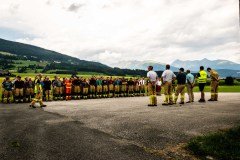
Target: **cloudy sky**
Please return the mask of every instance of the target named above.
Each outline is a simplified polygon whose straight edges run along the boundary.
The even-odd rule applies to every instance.
[[[239,16],[239,7],[238,0],[131,0],[6,0],[0,0],[0,38],[31,44],[35,45],[83,59],[97,61],[113,66],[119,61],[130,60],[152,60],[165,63],[170,63],[176,59],[189,60],[208,58],[212,60],[217,59],[225,59],[240,63],[240,39]]]

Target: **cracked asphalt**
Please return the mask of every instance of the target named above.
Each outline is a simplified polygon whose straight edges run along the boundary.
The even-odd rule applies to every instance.
[[[114,98],[47,102],[48,107],[44,108],[37,107],[36,109],[29,108],[27,104],[0,104],[0,159],[21,159],[25,160],[32,159],[42,160],[51,159],[55,160],[68,159],[106,160],[147,159],[168,159],[163,155],[150,152],[148,150],[161,151],[168,147],[174,146],[186,142],[193,137],[222,129],[234,127],[240,124],[240,93],[220,93],[218,102],[194,103],[190,104],[167,106],[162,106],[163,96],[158,96],[158,107],[147,107],[149,97]],[[196,101],[199,97],[199,93],[195,93]],[[180,158],[173,154],[171,158]],[[206,93],[206,97],[210,97],[210,93]]]

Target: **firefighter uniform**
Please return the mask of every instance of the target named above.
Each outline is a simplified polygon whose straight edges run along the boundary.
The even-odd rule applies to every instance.
[[[67,100],[71,100],[72,86],[72,81],[68,79],[65,81],[65,90],[66,98],[65,99]]]
[[[114,82],[114,95],[115,97],[119,97],[120,93],[120,80],[118,79],[117,78]]]
[[[129,96],[133,97],[134,95],[134,82],[131,77],[130,80],[128,82],[128,96]]]
[[[18,76],[16,81],[15,82],[15,101],[18,102],[23,102],[23,97],[24,99],[23,95],[24,96],[23,90],[24,86],[24,81],[22,81],[20,76]]]
[[[109,93],[108,94],[109,90],[108,87],[109,83],[108,79],[104,79],[102,80],[103,90],[103,97],[108,97]]]
[[[62,96],[63,92],[62,94],[63,89],[62,91],[63,87],[63,84],[60,79],[59,76],[54,82],[53,84],[55,93],[54,92],[55,96],[55,98],[54,96],[55,100],[61,100],[64,98]]]
[[[33,99],[34,97],[34,82],[30,79],[32,78],[29,78],[26,84],[26,98],[25,96],[26,100],[26,101],[30,102],[32,97]]]
[[[219,77],[218,72],[217,72],[213,70],[209,69],[210,73],[211,83],[210,85],[211,89],[211,99],[208,100],[210,101],[218,101],[218,93],[219,81]]]
[[[109,84],[109,97],[113,97],[114,95],[114,82],[111,77],[109,81],[108,80]]]
[[[140,85],[138,80],[137,78],[134,82],[134,95],[139,96],[140,96]]]
[[[3,82],[3,90],[4,88],[3,97],[3,103],[12,103],[13,102],[13,98],[12,91],[13,85],[9,79],[10,78],[6,78],[6,80],[7,81]]]
[[[80,81],[79,77],[75,78],[74,77],[73,83],[74,95],[74,99],[80,99],[80,94],[81,90],[80,89],[81,79]]]
[[[43,91],[40,78],[38,75],[34,81],[34,90],[35,98],[32,98],[32,103],[31,101],[30,107],[35,108],[37,108],[33,105],[37,102],[41,103],[40,104],[40,107],[45,107],[47,106],[43,104],[42,99],[42,93]]]
[[[102,79],[100,78],[99,77],[96,81],[96,85],[97,89],[96,94],[97,98],[101,98],[102,96]]]
[[[171,105],[173,104],[172,89],[172,82],[175,78],[176,76],[170,69],[170,65],[166,65],[166,70],[163,72],[161,78],[162,76],[162,81],[164,85],[164,103],[161,105]]]
[[[149,93],[150,104],[147,105],[150,106],[157,106],[157,102],[156,89],[156,83],[158,76],[156,72],[151,70],[153,70],[153,68],[154,67],[150,66],[148,68],[147,78],[148,76],[148,95]]]
[[[127,80],[123,78],[122,77],[121,84],[121,95],[122,97],[127,96]]]
[[[89,84],[85,78],[82,82],[83,92],[83,99],[87,99],[88,97],[89,88]]]
[[[93,77],[92,77],[89,82],[90,86],[89,90],[89,94],[90,98],[95,98],[96,96],[96,85],[95,87],[96,83],[96,79]]]
[[[184,104],[185,88],[186,79],[186,75],[182,72],[184,72],[184,69],[182,68],[181,67],[179,71],[180,71],[176,78],[177,80],[177,87],[174,98],[174,102],[173,102],[175,105],[178,98],[179,93],[181,93],[180,104]]]
[[[52,97],[51,86],[51,80],[50,82],[49,78],[46,78],[45,82],[44,80],[44,85],[45,99],[47,101],[52,101]]]

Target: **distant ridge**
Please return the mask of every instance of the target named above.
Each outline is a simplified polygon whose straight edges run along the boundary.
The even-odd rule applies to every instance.
[[[164,63],[162,63],[150,60],[143,61],[138,61],[136,60],[132,61],[122,61],[114,65],[120,68],[128,69],[132,68],[130,69],[136,69],[147,70],[147,69],[149,65],[153,66],[154,70],[157,71],[164,71],[165,69],[166,64]],[[179,68],[174,67],[176,66],[171,66],[171,70],[176,71],[180,70],[179,69]]]
[[[233,61],[223,60],[209,60],[205,58],[201,60],[194,60],[190,61],[190,60],[185,61],[181,60],[175,60],[171,65],[175,66],[176,67],[182,67],[191,69],[193,71],[198,71],[200,66],[204,66],[205,68],[210,67],[213,69],[217,70],[218,69],[238,70],[240,70],[240,64],[232,62]]]

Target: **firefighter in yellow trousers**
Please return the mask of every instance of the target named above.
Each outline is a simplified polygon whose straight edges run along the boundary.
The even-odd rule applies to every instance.
[[[30,106],[30,107],[35,108],[37,108],[33,105],[37,102],[41,103],[40,104],[40,107],[45,107],[47,106],[43,104],[42,99],[42,91],[43,93],[41,82],[41,75],[39,75],[35,78],[34,83],[34,90],[35,98],[33,98],[31,103]]]
[[[176,76],[177,82],[177,87],[174,98],[174,102],[172,103],[176,104],[178,97],[178,96],[181,92],[180,104],[184,104],[185,88],[186,79],[186,75],[184,74],[184,70],[185,69],[181,68],[180,67],[178,75]]]
[[[156,89],[156,82],[158,77],[156,72],[152,70],[154,69],[152,68],[154,67],[150,66],[148,68],[147,78],[148,76],[148,89],[150,101],[150,105],[149,103],[148,106],[157,106],[157,102]]]
[[[210,74],[211,82],[210,86],[211,88],[211,98],[207,101],[218,101],[218,92],[219,82],[220,78],[219,77],[218,72],[215,71],[210,68],[207,68],[207,70]]]
[[[4,81],[2,85],[3,85],[4,92],[3,90],[3,95],[4,99],[3,97],[3,103],[12,103],[13,101],[13,97],[12,90],[13,84],[11,82],[9,77],[6,77],[5,83]]]
[[[168,63],[166,66],[166,70],[163,72],[161,77],[162,83],[164,86],[164,103],[161,105],[171,105],[173,104],[172,89],[172,81],[174,81],[176,77],[176,75],[170,70],[170,66]]]

